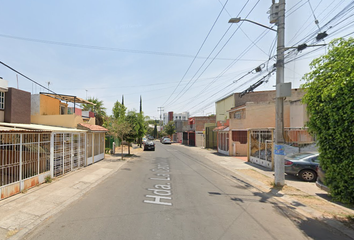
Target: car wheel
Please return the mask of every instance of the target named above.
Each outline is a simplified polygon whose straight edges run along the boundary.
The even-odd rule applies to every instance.
[[[316,181],[317,177],[317,176],[316,172],[315,172],[311,170],[302,170],[301,172],[300,170],[299,177],[303,180],[308,182],[312,182]]]

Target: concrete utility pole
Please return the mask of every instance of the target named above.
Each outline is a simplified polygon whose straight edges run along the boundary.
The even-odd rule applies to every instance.
[[[158,111],[160,112],[160,125],[159,123],[160,127],[160,132],[161,130],[161,125],[162,125],[164,124],[161,124],[162,116],[162,115],[164,111],[164,107],[158,107]]]
[[[275,186],[284,186],[285,182],[284,161],[285,150],[284,149],[284,96],[288,95],[283,93],[283,88],[287,85],[284,85],[284,54],[285,46],[284,48],[285,36],[285,0],[279,0],[279,7],[277,25],[277,51],[276,74],[276,112],[275,135],[275,144],[274,149],[275,159]],[[272,7],[277,3],[273,3]],[[291,86],[290,89],[291,92]]]

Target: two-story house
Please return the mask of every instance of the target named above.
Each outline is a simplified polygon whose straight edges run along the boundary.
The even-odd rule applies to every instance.
[[[235,156],[248,156],[250,161],[272,168],[273,166],[273,158],[272,154],[273,150],[273,133],[275,126],[275,91],[262,91],[258,92],[253,92],[240,97],[238,93],[233,94],[234,102],[234,107],[226,111],[229,121],[227,127],[218,126],[218,139],[224,144],[218,144],[224,148],[219,150],[221,153]],[[284,126],[286,130],[285,140],[297,144],[309,143],[313,142],[313,138],[308,133],[304,127],[307,120],[306,106],[301,103],[301,99],[304,94],[300,89],[292,89],[292,97],[287,97],[284,101]],[[289,152],[292,149],[288,148]]]
[[[206,143],[205,142],[205,134],[204,136],[205,128],[206,124],[211,124],[209,123],[215,124],[216,118],[216,116],[195,116],[197,117],[192,117],[188,119],[188,125],[187,129],[183,134],[183,143],[190,146],[205,147]]]
[[[1,111],[3,116],[0,122],[0,199],[8,197],[43,182],[46,176],[55,177],[62,175],[79,168],[100,160],[104,158],[104,142],[106,129],[102,127],[89,124],[95,120],[88,117],[79,116],[66,111],[68,108],[67,104],[71,99],[66,98],[63,103],[60,98],[44,95],[35,96],[31,98],[31,94],[25,91],[13,88],[7,88],[4,97],[4,109]],[[81,99],[71,96],[75,106]]]

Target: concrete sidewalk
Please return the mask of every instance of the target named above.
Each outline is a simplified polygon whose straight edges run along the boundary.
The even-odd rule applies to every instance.
[[[32,229],[51,216],[57,213],[74,201],[78,199],[88,191],[114,173],[125,164],[126,161],[120,161],[120,156],[114,157],[107,155],[105,159],[101,161],[84,168],[74,171],[55,180],[51,183],[45,183],[28,190],[27,192],[18,194],[9,198],[0,201],[0,239],[21,239]]]

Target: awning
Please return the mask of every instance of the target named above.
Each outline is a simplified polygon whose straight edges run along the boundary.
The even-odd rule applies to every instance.
[[[220,126],[213,129],[214,132],[223,131],[229,131],[229,127],[227,126]]]
[[[84,123],[79,123],[77,127],[79,128],[77,129],[89,130],[87,131],[98,132],[106,132],[109,130],[101,126],[97,125],[88,124]]]
[[[48,93],[40,92],[40,94],[41,94],[55,98],[56,98],[63,101],[75,103],[85,103],[83,104],[97,105],[93,103],[81,98],[79,98],[75,96],[60,94]]]
[[[28,124],[12,123],[8,123],[0,122],[0,126],[3,127],[8,127],[21,129],[25,130],[29,130],[47,132],[59,132],[78,133],[84,133],[88,131],[72,128],[68,128],[53,126],[44,125],[36,124]]]

